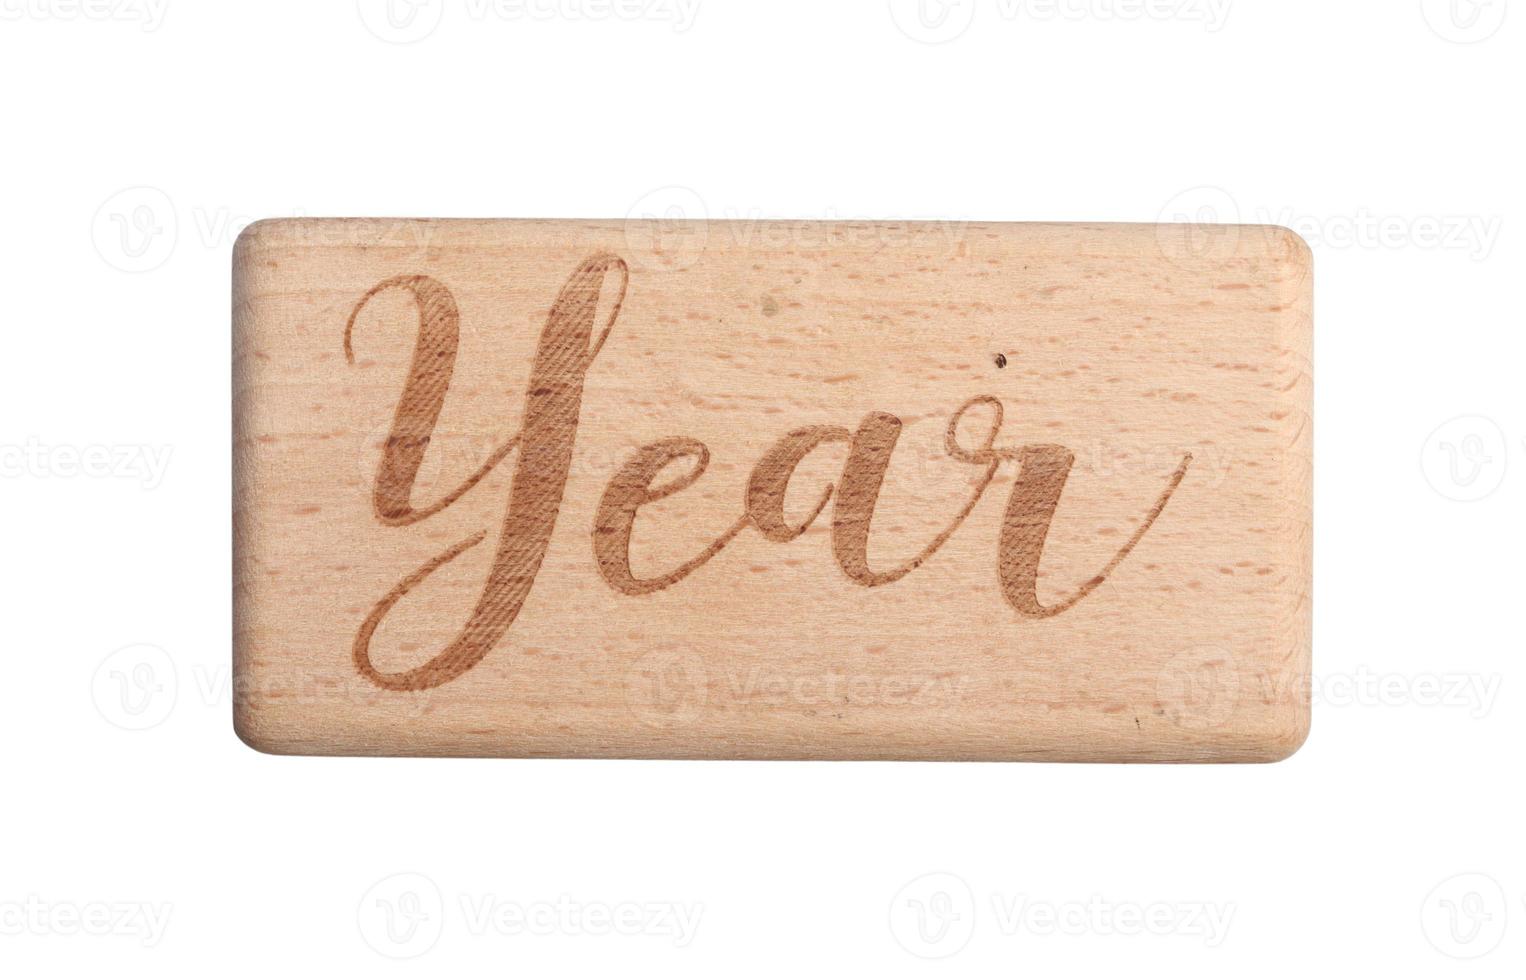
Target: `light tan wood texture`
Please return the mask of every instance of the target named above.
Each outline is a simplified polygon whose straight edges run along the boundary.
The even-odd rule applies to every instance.
[[[259,222],[239,237],[234,256],[235,728],[263,751],[307,754],[1140,761],[1272,761],[1294,752],[1309,728],[1311,485],[1311,263],[1305,243],[1283,228],[1076,224],[685,222],[295,219]]]

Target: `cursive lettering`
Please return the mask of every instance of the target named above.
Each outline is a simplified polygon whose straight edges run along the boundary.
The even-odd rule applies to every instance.
[[[627,596],[645,595],[674,586],[710,561],[747,528],[754,528],[768,541],[783,544],[798,539],[832,504],[831,555],[849,582],[871,588],[895,583],[935,555],[967,519],[1006,462],[1018,471],[1004,511],[998,544],[997,576],[1003,598],[1020,617],[1036,619],[1060,615],[1093,592],[1137,546],[1182,482],[1193,457],[1186,453],[1134,533],[1099,572],[1061,600],[1045,606],[1037,597],[1037,577],[1048,533],[1075,459],[1067,448],[1049,443],[997,448],[1004,412],[1000,400],[986,394],[968,400],[949,417],[943,442],[950,459],[979,468],[971,492],[940,532],[911,560],[877,571],[868,562],[868,542],[876,506],[903,426],[899,417],[871,411],[853,431],[839,425],[812,425],[790,431],[767,450],[750,472],[741,517],[692,558],[660,574],[639,578],[631,568],[630,543],[640,508],[680,493],[704,477],[711,450],[698,440],[677,435],[642,446],[613,474],[599,502],[591,533],[596,568],[608,586]],[[403,290],[413,299],[419,317],[414,352],[372,487],[372,511],[384,526],[410,526],[442,511],[471,489],[512,452],[518,452],[496,554],[473,612],[454,639],[430,660],[406,671],[382,672],[373,665],[369,649],[375,631],[396,603],[438,569],[485,540],[486,529],[457,542],[408,575],[375,605],[357,631],[351,654],[356,669],[380,688],[417,691],[447,683],[474,667],[504,637],[518,615],[543,562],[566,489],[588,369],[614,327],[630,277],[623,259],[603,253],[585,260],[566,281],[546,318],[531,366],[521,431],[496,449],[466,480],[431,505],[414,506],[413,488],[449,388],[459,347],[459,311],[448,288],[425,275],[398,276],[376,284],[359,299],[344,326],[344,351],[352,364],[355,320],[376,295],[387,290]],[[792,524],[783,512],[789,486],[804,458],[825,445],[846,444],[846,459],[836,484],[827,484],[804,519]],[[977,407],[990,412],[990,422],[974,449],[960,443],[959,433],[966,416]],[[596,337],[593,332],[607,278],[617,282],[613,303]],[[659,474],[678,463],[682,473],[657,485]]]

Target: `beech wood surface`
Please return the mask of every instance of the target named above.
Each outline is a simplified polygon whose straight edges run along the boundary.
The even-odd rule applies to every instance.
[[[1281,227],[1057,224],[284,219],[253,224],[233,255],[235,729],[261,751],[305,754],[1130,761],[1272,761],[1294,752],[1309,728],[1311,524],[1311,263],[1306,245]]]

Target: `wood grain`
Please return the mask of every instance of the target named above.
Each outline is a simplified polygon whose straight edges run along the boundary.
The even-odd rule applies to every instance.
[[[1305,244],[1285,228],[1059,224],[667,223],[477,220],[291,219],[255,223],[234,250],[235,729],[260,751],[306,754],[1141,761],[1272,761],[1294,752],[1309,729],[1311,485],[1311,260]]]

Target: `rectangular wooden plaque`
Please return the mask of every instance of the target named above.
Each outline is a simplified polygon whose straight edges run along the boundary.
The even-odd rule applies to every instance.
[[[257,222],[234,249],[235,727],[262,751],[308,754],[1131,761],[1272,761],[1297,749],[1309,726],[1311,479],[1311,264],[1305,244],[1280,227],[1180,225],[298,219]]]

